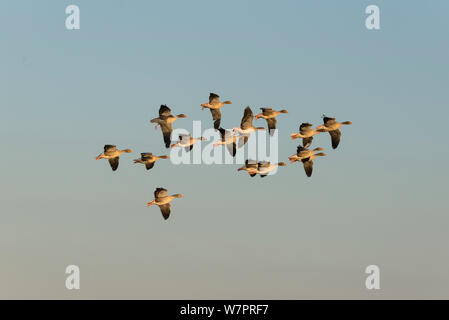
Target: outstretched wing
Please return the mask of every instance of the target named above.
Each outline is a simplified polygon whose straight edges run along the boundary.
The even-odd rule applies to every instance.
[[[155,199],[160,198],[166,197],[167,195],[167,190],[164,188],[159,188],[161,187],[157,188],[156,189],[154,193],[154,195]]]
[[[323,118],[323,122],[325,126],[332,125],[336,123],[336,119],[334,118],[324,116]]]
[[[336,149],[339,144],[341,135],[341,131],[339,129],[335,130],[329,131],[330,137],[331,135],[332,148],[335,149]]]
[[[161,105],[159,111],[159,116],[163,116],[166,117],[171,115],[171,109],[165,105]]]
[[[145,164],[147,170],[149,170],[154,167],[155,161],[154,162],[150,162]]]
[[[313,161],[308,159],[311,159],[309,158],[302,160],[305,172],[308,177],[311,177],[313,169]]]
[[[230,154],[234,157],[235,157],[236,153],[237,147],[235,142],[227,144],[226,145],[227,149]]]
[[[113,171],[116,171],[119,165],[119,157],[114,157],[116,158],[110,158],[109,161],[111,167]]]
[[[250,107],[249,106],[245,108],[241,123],[241,129],[245,130],[253,126],[252,124],[253,118],[253,113]]]
[[[219,102],[219,97],[218,95],[214,93],[210,93],[209,98],[209,104],[218,104]]]
[[[166,221],[169,218],[171,210],[171,207],[170,203],[166,203],[168,204],[159,205],[159,207],[161,211],[163,217]]]
[[[310,146],[313,140],[313,136],[310,137],[306,138],[304,138],[302,139],[303,143],[303,146],[306,148]]]
[[[169,148],[170,146],[171,138],[171,134],[173,130],[172,125],[171,123],[166,123],[168,122],[164,121],[160,123],[162,133],[166,148]]]
[[[270,135],[273,135],[276,128],[277,121],[276,118],[270,118],[266,119],[266,120],[268,127]]]
[[[210,109],[212,116],[213,121],[214,119],[214,129],[218,129],[220,128],[221,116],[221,111],[218,109]]]
[[[238,140],[238,146],[239,148],[246,144],[249,138],[248,135],[242,135],[244,136],[240,136]]]
[[[104,146],[104,150],[105,154],[107,152],[111,152],[116,151],[116,146],[114,145],[106,145]]]

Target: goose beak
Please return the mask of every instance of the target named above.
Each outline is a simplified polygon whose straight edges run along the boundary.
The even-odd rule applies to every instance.
[[[154,204],[154,201],[149,202],[147,203],[147,207],[149,207]]]
[[[176,147],[177,144],[172,144],[171,147],[172,148]]]
[[[98,156],[97,156],[95,160],[99,160],[99,159],[103,158],[104,154],[105,153],[102,153]]]
[[[255,114],[255,119],[258,120],[260,118],[261,114],[257,114],[256,116]]]

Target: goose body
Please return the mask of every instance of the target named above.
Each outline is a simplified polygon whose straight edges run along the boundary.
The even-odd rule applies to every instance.
[[[119,158],[121,154],[125,153],[129,153],[134,152],[130,149],[125,149],[121,150],[117,149],[115,145],[105,145],[104,148],[104,152],[100,154],[100,155],[96,157],[96,160],[102,159],[108,159],[111,167],[113,171],[116,171],[118,167],[119,163]]]
[[[168,219],[171,211],[171,206],[170,202],[175,199],[177,198],[181,198],[184,196],[180,194],[169,195],[167,194],[167,190],[163,188],[156,188],[155,192],[154,193],[154,200],[151,200],[153,201],[147,203],[148,208],[149,207],[154,204],[158,206],[160,208],[162,215],[165,220]]]

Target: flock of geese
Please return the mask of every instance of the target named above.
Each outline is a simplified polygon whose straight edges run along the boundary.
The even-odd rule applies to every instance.
[[[238,148],[242,147],[248,140],[251,133],[260,130],[266,130],[265,127],[254,127],[253,118],[257,120],[261,118],[266,119],[269,134],[273,135],[277,127],[277,121],[276,117],[280,114],[287,114],[287,110],[276,111],[271,108],[260,108],[262,112],[254,116],[250,106],[246,107],[239,127],[234,127],[231,131],[220,127],[222,114],[220,110],[223,106],[233,102],[228,101],[221,102],[218,94],[210,93],[209,102],[201,104],[202,110],[208,108],[211,112],[214,127],[220,134],[221,139],[213,144],[214,148],[224,144],[231,155],[235,156]],[[340,126],[353,124],[349,121],[337,122],[335,118],[323,116],[323,124],[318,126],[314,129],[311,123],[302,123],[299,128],[299,132],[292,133],[290,138],[295,139],[302,138],[302,143],[297,148],[297,153],[289,157],[290,163],[300,162],[303,166],[307,177],[311,177],[313,169],[313,160],[320,156],[326,156],[326,154],[318,151],[325,150],[320,147],[309,149],[315,135],[325,132],[330,133],[332,148],[336,149],[340,143],[341,135]],[[159,117],[152,119],[150,123],[155,123],[155,129],[161,128],[164,143],[166,148],[183,147],[187,152],[191,150],[196,142],[208,139],[202,137],[193,137],[188,134],[179,135],[179,140],[172,144],[171,137],[173,130],[173,122],[180,118],[187,118],[185,114],[172,115],[170,108],[165,105],[161,105],[159,111]],[[238,171],[247,171],[252,178],[258,174],[263,178],[278,167],[287,165],[283,162],[273,163],[265,161],[257,161],[248,159],[242,167],[238,168]],[[181,194],[168,195],[165,188],[156,188],[153,201],[147,203],[148,207],[154,204],[158,206],[164,219],[168,219],[171,209],[170,202],[176,198],[183,198]],[[112,170],[116,171],[119,165],[119,157],[124,153],[133,153],[131,149],[120,150],[114,145],[104,145],[104,151],[95,160],[108,159]],[[149,152],[141,153],[141,157],[134,160],[134,163],[144,164],[147,170],[152,169],[157,160],[170,158],[166,155],[156,156]]]

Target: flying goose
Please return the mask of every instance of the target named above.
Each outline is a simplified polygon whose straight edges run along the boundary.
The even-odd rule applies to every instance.
[[[278,111],[274,110],[271,108],[259,108],[263,111],[255,116],[256,121],[260,118],[264,118],[266,120],[268,127],[270,135],[273,135],[276,128],[277,121],[276,116],[280,114],[281,113],[288,113],[288,111],[286,110],[282,110]]]
[[[250,174],[253,173],[259,174],[261,178],[266,177],[267,175],[278,167],[281,166],[286,166],[286,163],[282,162],[276,163],[277,164],[272,164],[269,162],[263,161],[258,163],[257,169],[248,171]]]
[[[312,142],[313,140],[313,136],[317,134],[321,134],[319,133],[324,131],[325,130],[321,129],[316,130],[312,128],[312,124],[308,123],[302,123],[299,128],[299,132],[297,133],[292,133],[291,136],[292,139],[302,138],[303,144],[304,148],[305,147],[309,146]]]
[[[184,118],[188,117],[184,114],[181,114],[174,116],[171,113],[171,109],[165,105],[161,105],[159,111],[159,117],[155,118],[150,121],[152,123],[156,123],[155,128],[156,130],[160,124],[166,148],[169,148],[171,140],[170,141],[171,134],[173,130],[172,124],[176,119],[180,118]]]
[[[302,161],[302,159],[305,159],[310,157],[315,153],[318,151],[320,151],[324,150],[323,148],[319,147],[312,150],[310,150],[306,147],[299,145],[297,148],[297,153],[289,157],[290,163],[294,163],[296,161]]]
[[[192,150],[194,144],[199,141],[206,140],[208,140],[207,139],[203,137],[195,138],[191,137],[190,134],[180,134],[179,137],[179,141],[174,144],[171,145],[171,148],[173,148],[177,146],[182,147],[184,147],[187,152],[191,150]]]
[[[155,192],[154,193],[154,197],[155,199],[150,202],[147,203],[148,208],[149,207],[154,204],[159,206],[160,209],[163,217],[166,221],[168,219],[171,211],[171,207],[170,203],[173,199],[177,198],[181,198],[184,196],[180,194],[176,194],[169,196],[167,194],[167,190],[163,188],[156,188]]]
[[[147,170],[151,169],[154,165],[157,160],[160,159],[167,159],[170,157],[166,155],[158,156],[156,156],[151,153],[141,153],[141,158],[137,159],[134,160],[134,163],[138,163],[145,164]]]
[[[219,102],[219,97],[218,95],[214,93],[210,93],[209,98],[209,103],[205,103],[201,104],[203,111],[205,108],[209,108],[211,112],[213,121],[214,121],[214,129],[217,129],[216,130],[220,128],[221,117],[221,113],[220,108],[224,106],[226,104],[232,104],[232,102],[230,101]]]
[[[245,162],[245,165],[237,169],[239,170],[236,171],[241,171],[243,170],[248,172],[248,174],[252,177],[256,176],[258,167],[258,163],[256,161],[247,159]]]
[[[108,159],[111,167],[113,171],[116,171],[118,167],[119,163],[119,156],[123,153],[130,153],[134,152],[130,149],[118,150],[115,145],[105,145],[104,148],[104,152],[97,156],[96,159],[97,160],[104,158],[104,159]]]
[[[251,133],[257,130],[265,130],[265,128],[263,127],[254,127],[252,123],[253,119],[253,113],[250,107],[248,106],[244,109],[244,114],[242,118],[240,127],[234,127],[233,130],[234,133],[239,133],[241,136],[238,142],[238,146],[241,147],[247,142]]]
[[[350,121],[341,122],[341,123],[337,122],[335,118],[334,118],[323,116],[323,120],[324,124],[317,127],[316,130],[323,130],[320,132],[329,132],[330,136],[331,136],[332,148],[336,149],[339,144],[341,136],[341,131],[338,129],[343,125],[350,125],[353,123]]]
[[[231,131],[221,128],[219,128],[220,136],[221,136],[221,140],[214,143],[213,146],[215,147],[219,145],[226,145],[227,148],[230,154],[234,157],[235,157],[237,148],[236,145],[236,141],[238,137],[239,136],[233,135],[232,135]]]

